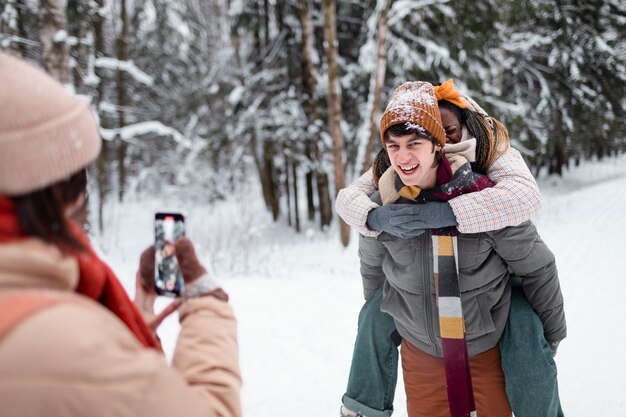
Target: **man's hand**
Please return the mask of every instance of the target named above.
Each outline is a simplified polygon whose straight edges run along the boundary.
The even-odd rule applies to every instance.
[[[386,205],[372,210],[368,213],[367,222],[369,229],[383,231],[395,236],[406,239],[420,235],[426,230],[455,226],[457,225],[456,218],[449,204],[445,202],[428,202],[424,204],[394,204]]]

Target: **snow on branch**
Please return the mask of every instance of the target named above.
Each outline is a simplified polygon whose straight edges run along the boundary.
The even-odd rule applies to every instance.
[[[135,137],[147,134],[154,134],[160,136],[171,136],[175,142],[190,150],[192,147],[192,142],[175,129],[165,125],[158,121],[148,121],[146,122],[142,122],[115,129],[107,129],[101,128],[100,131],[102,138],[109,141],[114,139],[118,136],[125,141],[131,141]]]
[[[117,59],[108,57],[100,57],[95,60],[95,67],[116,70],[121,70],[126,72],[130,75],[137,81],[141,83],[149,86],[153,85],[154,81],[153,77],[140,70],[132,61],[121,61]]]
[[[445,7],[445,4],[449,2],[449,0],[424,0],[420,1],[410,0],[395,0],[393,3],[389,12],[388,24],[390,27],[396,25],[400,21],[421,9],[425,9],[434,6],[438,6],[438,9],[451,18],[455,14],[449,7]]]

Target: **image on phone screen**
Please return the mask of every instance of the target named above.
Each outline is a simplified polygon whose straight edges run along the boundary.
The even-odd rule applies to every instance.
[[[172,296],[178,296],[182,293],[184,286],[183,278],[176,258],[174,254],[174,242],[185,235],[185,229],[184,216],[179,213],[156,213],[154,222],[155,240],[155,290],[159,295]]]

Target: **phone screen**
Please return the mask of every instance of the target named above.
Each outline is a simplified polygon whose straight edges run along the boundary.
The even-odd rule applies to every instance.
[[[155,240],[155,291],[160,295],[171,296],[173,297],[178,296],[182,293],[184,286],[184,281],[176,258],[174,254],[174,242],[185,235],[185,229],[184,216],[179,213],[156,213],[154,222]]]

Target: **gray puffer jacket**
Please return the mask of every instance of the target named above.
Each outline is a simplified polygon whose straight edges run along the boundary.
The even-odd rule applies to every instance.
[[[562,340],[566,335],[566,324],[560,287],[554,256],[539,236],[533,224],[526,222],[514,227],[508,227],[497,231],[474,234],[458,234],[458,259],[461,296],[469,354],[473,356],[496,346],[502,334],[509,312],[511,291],[510,274],[522,277],[524,293],[543,323],[545,337],[550,342]],[[440,332],[433,271],[432,240],[429,232],[410,239],[402,239],[383,233],[377,237],[360,236],[359,251],[364,289],[366,299],[384,284],[382,310],[393,317],[398,331],[402,337],[425,352],[437,356],[442,356]]]

